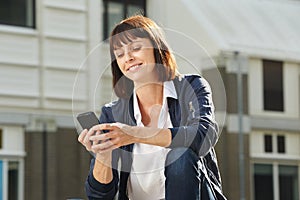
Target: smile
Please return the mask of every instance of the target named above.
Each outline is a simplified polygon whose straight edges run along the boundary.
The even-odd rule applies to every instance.
[[[135,71],[142,66],[140,65],[142,64],[136,64],[138,65],[134,65],[128,68],[127,71]]]

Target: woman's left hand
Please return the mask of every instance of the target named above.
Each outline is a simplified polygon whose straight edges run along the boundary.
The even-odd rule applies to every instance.
[[[109,124],[102,124],[96,125],[89,130],[94,132],[101,131],[108,131],[106,132],[101,134],[95,135],[90,137],[90,140],[94,142],[92,146],[93,152],[101,153],[105,152],[110,151],[119,147],[122,146],[134,143],[135,141],[135,137],[129,132],[133,131],[134,127],[127,125],[119,123],[113,123]]]

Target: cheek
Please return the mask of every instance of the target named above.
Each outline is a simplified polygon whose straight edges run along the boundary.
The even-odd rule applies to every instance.
[[[124,75],[124,68],[121,61],[117,59],[117,63],[119,68]]]
[[[149,56],[148,63],[151,64],[155,65],[156,64],[154,56],[151,56],[150,58]]]
[[[151,50],[149,50],[148,55],[149,62],[154,63],[155,63],[155,58],[153,49]]]
[[[151,63],[155,63],[155,60],[153,51],[147,50],[149,51],[146,51],[139,55],[139,57],[145,61],[149,64]]]

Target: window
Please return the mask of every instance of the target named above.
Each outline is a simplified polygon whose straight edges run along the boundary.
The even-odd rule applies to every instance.
[[[296,166],[290,166],[280,165],[279,168],[279,188],[280,200],[288,199],[292,200],[296,200],[300,199],[298,197],[298,167]]]
[[[284,110],[283,87],[283,63],[278,61],[264,60],[263,61],[263,95],[264,103],[263,101],[264,109],[264,110],[269,111],[278,111],[283,112]]]
[[[280,153],[285,153],[285,136],[277,136],[277,152]]]
[[[272,135],[264,135],[264,146],[265,152],[272,152],[273,151],[272,144]]]
[[[248,92],[249,111],[250,115],[257,116],[276,117],[285,120],[292,118],[299,118],[300,112],[300,105],[299,103],[300,99],[299,68],[299,64],[295,62],[287,62],[273,61],[265,59],[254,59],[249,59],[251,67],[249,67],[248,80]],[[273,126],[266,122],[266,128],[273,128]],[[275,124],[274,127],[278,127],[279,124]]]
[[[109,36],[109,35],[116,23],[125,18],[131,16],[135,14],[142,14],[146,15],[146,0],[103,0],[104,8],[104,18],[103,16],[104,21],[103,26],[104,24],[103,30],[104,40],[106,40]]]
[[[19,181],[18,175],[19,177],[19,163],[16,161],[10,161],[8,164],[8,200],[17,200],[18,198],[18,185]]]
[[[4,187],[3,178],[3,172],[2,174],[3,170],[3,162],[4,161],[0,160],[0,199],[2,199],[3,193],[3,185]]]
[[[35,28],[35,0],[1,0],[0,3],[0,24],[4,24],[9,25],[26,27]]]
[[[20,165],[20,161],[16,160],[0,160],[0,200],[2,200],[4,190],[7,197],[6,199],[9,200],[16,200],[20,199],[18,197],[22,195],[22,185],[20,182],[20,172],[21,168]]]
[[[284,200],[288,199],[291,200],[299,200],[298,179],[298,166],[281,165],[273,164],[254,164],[254,192],[255,200],[271,200],[275,199]],[[275,196],[280,198],[274,198]],[[274,183],[275,180],[275,185]]]
[[[1,128],[0,131],[0,148],[1,150],[3,145],[2,144],[2,137],[3,133]]]
[[[265,134],[264,137],[264,150],[267,154],[268,153],[276,152],[277,149],[277,153],[284,153],[286,152],[285,141],[285,136],[281,135],[274,135],[274,139],[276,139],[275,143],[277,140],[277,145],[273,151],[273,135],[269,134]]]
[[[266,164],[255,164],[254,167],[254,186],[255,196],[255,200],[273,200],[273,170],[272,165]]]

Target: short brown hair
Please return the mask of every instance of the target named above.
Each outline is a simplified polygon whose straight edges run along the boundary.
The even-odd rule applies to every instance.
[[[157,71],[158,69],[159,81],[167,81],[172,80],[175,78],[177,71],[177,65],[174,57],[169,48],[162,32],[158,25],[152,20],[146,17],[140,15],[136,15],[128,18],[118,23],[112,31],[109,40],[110,44],[111,66],[113,78],[113,87],[115,92],[118,97],[128,98],[132,95],[133,87],[133,81],[124,76],[124,75],[119,68],[114,53],[115,48],[120,47],[122,43],[126,44],[137,38],[149,38],[154,49],[154,55]]]

